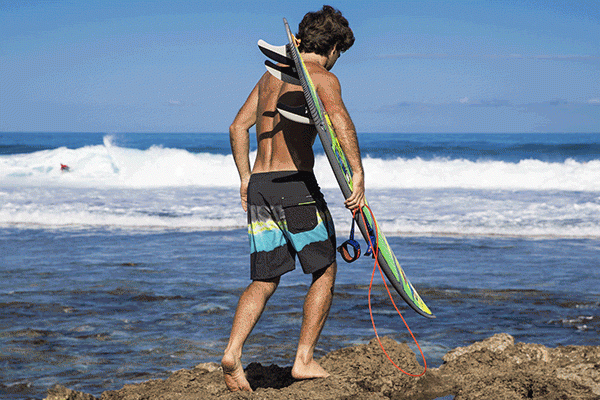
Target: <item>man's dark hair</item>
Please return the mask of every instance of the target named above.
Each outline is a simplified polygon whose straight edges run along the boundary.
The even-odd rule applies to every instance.
[[[322,10],[307,13],[299,25],[299,31],[296,38],[300,40],[299,51],[307,53],[315,53],[319,55],[328,56],[331,51],[334,47],[341,52],[348,50],[353,44],[355,40],[353,33],[346,18],[342,16],[341,12],[328,5],[324,5]]]

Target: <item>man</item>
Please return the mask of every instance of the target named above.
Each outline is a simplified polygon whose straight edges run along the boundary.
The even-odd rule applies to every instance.
[[[276,105],[280,101],[292,106],[305,104],[302,87],[282,82],[266,72],[254,88],[230,127],[230,137],[233,156],[241,179],[240,195],[243,209],[248,212],[249,233],[251,246],[251,283],[241,296],[235,314],[229,342],[222,360],[225,382],[231,391],[252,390],[245,376],[241,363],[242,347],[261,315],[268,300],[275,291],[283,274],[294,269],[297,255],[304,272],[312,274],[312,283],[305,298],[302,325],[292,375],[296,380],[324,377],[329,375],[313,358],[313,353],[331,306],[337,266],[335,260],[335,233],[332,220],[313,173],[314,157],[312,147],[317,134],[314,127],[300,124],[284,119],[277,111]],[[364,176],[355,128],[342,100],[339,80],[329,71],[342,53],[353,45],[354,37],[347,21],[340,12],[325,5],[322,10],[307,14],[299,25],[299,49],[315,87],[328,113],[353,172],[354,192],[344,203],[347,208],[354,209],[365,204],[364,193]],[[249,158],[249,128],[256,124],[258,150],[255,162],[251,170]]]

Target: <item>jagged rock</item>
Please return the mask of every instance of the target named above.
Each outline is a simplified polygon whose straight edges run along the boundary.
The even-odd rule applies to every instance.
[[[60,385],[56,385],[48,390],[47,397],[43,400],[98,400],[95,396],[85,393],[72,390]]]
[[[522,399],[556,400],[560,399],[593,400],[600,399],[600,346],[573,346],[550,348],[536,344],[515,343],[511,335],[499,334],[469,346],[453,349],[444,356],[444,364],[438,368],[429,368],[423,376],[411,377],[404,374],[391,364],[375,339],[368,344],[335,350],[318,361],[332,375],[324,379],[297,381],[291,377],[291,367],[269,366],[253,363],[245,369],[255,393],[229,393],[223,381],[221,366],[214,363],[199,364],[192,370],[179,370],[165,380],[154,380],[134,385],[127,385],[120,390],[103,392],[100,400],[187,399],[217,399],[238,400],[242,399],[371,400],[395,399],[431,400],[451,394],[456,400]],[[392,360],[407,372],[419,375],[423,370],[415,355],[405,343],[401,344],[389,338],[382,338],[382,343]],[[59,387],[50,390],[47,400],[70,399],[92,400],[93,396]]]

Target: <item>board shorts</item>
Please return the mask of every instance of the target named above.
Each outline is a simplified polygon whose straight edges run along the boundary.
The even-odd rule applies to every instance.
[[[251,280],[266,280],[275,278],[295,269],[295,260],[297,255],[305,274],[313,273],[331,265],[335,260],[336,237],[333,221],[313,172],[303,171],[278,171],[252,174],[249,182],[247,199],[248,203],[248,230],[251,252]]]

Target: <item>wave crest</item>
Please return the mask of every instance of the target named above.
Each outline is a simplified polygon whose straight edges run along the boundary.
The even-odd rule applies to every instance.
[[[89,146],[76,149],[61,148],[30,153],[0,156],[0,183],[15,186],[35,186],[148,188],[197,186],[202,187],[237,187],[240,183],[232,155],[204,153],[192,153],[186,150],[153,146],[146,150],[125,148],[114,145],[111,137],[106,136],[103,145]],[[494,160],[484,160],[474,161],[465,159],[379,158],[368,156],[363,159],[367,188],[424,189],[447,188],[518,190],[600,191],[600,160],[593,160],[584,162],[568,159],[563,162],[550,162],[533,159],[522,160],[516,163]],[[336,189],[337,185],[324,155],[317,155],[315,172],[322,187]],[[67,164],[70,168],[69,173],[61,171],[60,164]]]

